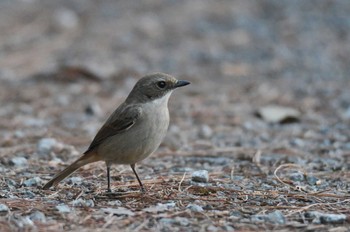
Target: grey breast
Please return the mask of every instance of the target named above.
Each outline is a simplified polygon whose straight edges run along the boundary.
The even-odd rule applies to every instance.
[[[98,152],[104,156],[107,163],[126,164],[132,164],[141,161],[154,152],[159,146],[166,134],[169,123],[169,114],[167,104],[165,107],[161,104],[168,103],[160,101],[153,105],[152,102],[144,104],[142,117],[128,130],[122,134],[118,134],[107,139],[102,146],[99,147]]]

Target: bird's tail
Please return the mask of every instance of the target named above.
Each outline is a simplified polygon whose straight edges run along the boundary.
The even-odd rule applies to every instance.
[[[70,175],[79,168],[87,164],[94,162],[101,160],[100,159],[97,154],[98,153],[92,152],[88,152],[83,155],[77,160],[62,171],[54,176],[50,181],[46,183],[43,187],[45,190],[55,186],[61,181]]]

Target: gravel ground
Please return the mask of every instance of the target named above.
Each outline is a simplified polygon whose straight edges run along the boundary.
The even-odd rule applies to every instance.
[[[257,1],[232,0],[208,1],[201,0],[185,1],[111,1],[2,0],[0,4],[0,171],[0,225],[1,231],[143,231],[258,231],[265,230],[349,231],[350,223],[350,17],[350,1],[261,0]],[[167,137],[156,153],[138,165],[138,171],[148,191],[142,195],[130,167],[121,165],[113,167],[112,193],[106,193],[105,164],[97,163],[82,168],[54,189],[44,191],[40,188],[56,173],[77,158],[87,147],[98,129],[110,113],[123,101],[137,79],[145,74],[157,71],[164,72],[191,81],[191,85],[174,93],[169,103],[171,123]]]

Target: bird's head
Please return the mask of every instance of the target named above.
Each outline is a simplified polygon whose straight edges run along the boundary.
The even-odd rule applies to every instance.
[[[133,89],[129,95],[126,101],[133,101],[137,100],[143,102],[151,101],[162,98],[165,96],[169,96],[172,91],[177,88],[190,84],[190,82],[183,80],[179,80],[167,74],[161,73],[156,73],[148,75],[141,78],[135,85]]]

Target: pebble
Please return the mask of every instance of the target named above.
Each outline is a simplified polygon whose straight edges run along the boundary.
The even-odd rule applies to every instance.
[[[203,124],[205,125],[202,125],[199,129],[198,136],[201,138],[207,139],[212,137],[213,133],[212,128],[207,125]]]
[[[34,211],[36,212],[31,213],[29,217],[32,221],[37,222],[45,223],[46,222],[46,218],[45,214],[39,211]]]
[[[7,179],[6,181],[7,185],[11,188],[15,188],[17,185],[16,181],[11,179]]]
[[[41,178],[39,177],[35,177],[24,181],[23,184],[26,187],[38,186],[39,184],[43,182]]]
[[[37,149],[39,154],[44,155],[52,151],[57,144],[57,143],[56,139],[52,138],[41,138],[37,144]]]
[[[78,26],[79,22],[79,18],[76,13],[72,10],[67,8],[63,8],[59,9],[55,12],[54,17],[56,24],[63,29],[70,29],[75,28]]]
[[[187,208],[194,212],[202,212],[205,210],[202,208],[203,207],[195,204],[188,204],[186,208]]]
[[[16,130],[14,134],[16,138],[24,138],[25,137],[25,133],[21,130]]]
[[[110,201],[106,204],[113,206],[121,206],[122,204],[123,203],[119,200],[113,200],[115,201]]]
[[[81,198],[80,198],[76,200],[74,200],[70,203],[72,203],[72,206],[77,207],[77,206],[86,207],[94,207],[94,201],[90,199],[86,200],[85,200]]]
[[[337,224],[344,223],[347,219],[347,215],[343,214],[334,214],[324,213],[316,211],[309,211],[311,212],[306,212],[305,215],[306,219],[312,219],[312,222],[316,224],[328,224],[326,223],[333,224]]]
[[[92,100],[86,105],[85,109],[85,113],[90,116],[101,116],[103,113],[101,108],[98,103],[99,102],[93,101]]]
[[[69,184],[78,185],[82,183],[83,179],[80,177],[70,177],[68,180],[68,182]]]
[[[31,191],[28,190],[23,192],[24,194],[24,196],[22,197],[32,199],[36,197],[37,197],[36,194]]]
[[[11,164],[17,167],[24,167],[28,165],[28,162],[26,158],[22,157],[15,157],[10,160],[10,164]]]
[[[205,162],[211,165],[225,165],[232,161],[229,158],[225,157],[188,157],[184,160],[195,163],[203,162],[203,163]]]
[[[159,220],[160,223],[167,224],[171,224],[183,226],[188,226],[190,223],[188,219],[184,217],[176,217],[174,218],[163,218]]]
[[[343,115],[345,119],[350,119],[350,106],[344,113]]]
[[[293,146],[304,147],[305,147],[305,141],[302,139],[296,138],[294,139],[289,143]]]
[[[289,176],[289,178],[293,181],[297,181],[299,182],[304,181],[304,175],[303,173],[298,171],[299,172],[291,173]]]
[[[319,179],[313,176],[307,176],[307,178],[306,178],[309,185],[317,185],[317,184],[319,181]]]
[[[7,205],[3,204],[0,204],[0,212],[8,212],[9,211],[9,207],[8,209]]]
[[[64,205],[57,205],[56,208],[60,213],[70,213],[71,211],[71,210],[67,205],[63,204]]]
[[[232,232],[236,230],[231,226],[230,225],[226,225],[223,227],[224,231],[228,231]]]
[[[233,211],[231,212],[230,213],[229,219],[230,218],[237,219],[242,218],[242,213],[239,211]]]
[[[43,127],[48,124],[47,121],[46,121],[42,119],[32,118],[27,118],[29,119],[24,119],[23,124],[28,127]]]
[[[209,174],[207,170],[200,170],[198,171],[194,171],[192,174],[192,178],[191,176],[192,181],[197,182],[207,183],[209,180]]]
[[[101,209],[104,213],[117,215],[121,215],[134,216],[135,214],[134,212],[126,208],[122,207],[117,207],[119,208],[103,208]]]
[[[257,114],[264,120],[269,123],[280,123],[295,122],[299,120],[301,115],[301,114],[298,110],[293,108],[275,105],[269,105],[261,108],[257,110]]]
[[[277,210],[265,215],[253,215],[251,218],[252,221],[255,222],[262,222],[260,221],[268,222],[274,224],[281,224],[279,225],[285,224],[286,221],[284,215],[278,210]]]
[[[268,221],[269,221],[273,223],[280,224],[285,224],[286,221],[284,215],[280,212],[282,211],[277,210],[273,212],[272,212],[268,214],[267,213]]]
[[[209,225],[206,230],[207,231],[209,231],[214,232],[219,231],[218,227],[217,227],[213,225]]]
[[[169,210],[175,207],[176,205],[176,203],[174,202],[170,202],[168,203],[164,203],[166,204],[160,203],[159,203],[155,206],[151,206],[147,208],[143,209],[143,211],[148,212],[161,212]]]
[[[18,231],[32,231],[27,229],[29,228],[33,228],[34,226],[34,224],[32,220],[27,216],[23,217],[18,215],[15,216],[10,218],[11,223],[15,224],[18,227],[23,229]],[[28,230],[23,230],[25,228]]]

